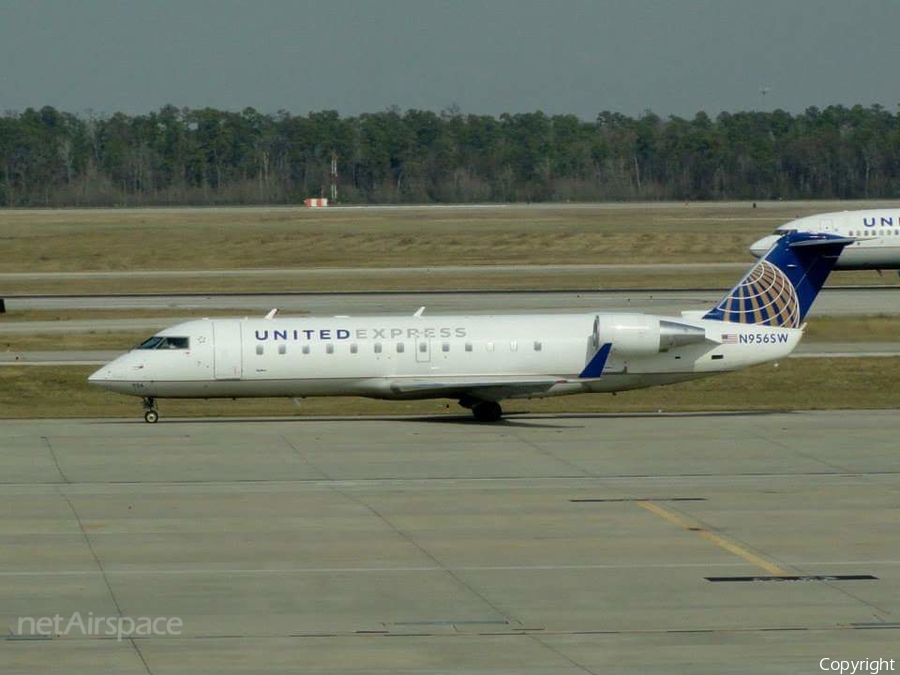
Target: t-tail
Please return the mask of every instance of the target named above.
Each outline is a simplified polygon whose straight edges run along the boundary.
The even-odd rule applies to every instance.
[[[714,308],[702,318],[738,323],[794,328],[800,327],[843,249],[855,240],[825,233],[793,232],[779,238],[768,252]]]

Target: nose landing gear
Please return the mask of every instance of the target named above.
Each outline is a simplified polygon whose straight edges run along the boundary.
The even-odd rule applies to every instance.
[[[142,399],[142,404],[145,411],[144,418],[147,423],[156,423],[159,418],[159,414],[155,407],[155,399],[151,397],[146,397]]]

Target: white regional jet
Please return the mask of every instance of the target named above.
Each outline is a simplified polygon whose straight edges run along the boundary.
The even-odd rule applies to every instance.
[[[750,250],[755,257],[763,256],[779,237],[789,232],[804,232],[827,233],[856,240],[845,248],[834,268],[839,270],[900,269],[900,209],[872,209],[819,214],[796,219],[778,227],[773,234],[762,238],[751,245]]]
[[[194,320],[165,329],[91,375],[88,382],[113,391],[143,398],[146,422],[157,422],[156,398],[359,396],[387,399],[451,398],[470,409],[480,422],[500,419],[502,399],[534,398],[591,392],[611,392],[674,383],[783,358],[796,347],[803,333],[802,322],[848,239],[826,234],[791,233],[781,238],[721,301],[707,312],[686,312],[674,317],[627,313],[544,314],[487,316],[425,316],[421,310],[414,315],[396,316],[274,318],[274,310],[265,318]]]

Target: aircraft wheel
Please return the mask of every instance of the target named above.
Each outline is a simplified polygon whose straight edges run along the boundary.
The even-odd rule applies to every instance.
[[[155,423],[158,421],[159,415],[156,410],[149,410],[144,413],[144,418],[147,423]]]
[[[472,411],[475,418],[481,422],[496,422],[502,417],[502,409],[499,403],[492,401],[485,401],[472,407]]]

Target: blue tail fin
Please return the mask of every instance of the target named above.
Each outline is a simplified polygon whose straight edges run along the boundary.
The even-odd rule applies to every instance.
[[[823,233],[793,232],[782,236],[766,254],[719,303],[702,318],[707,319],[748,324],[791,327],[799,327],[845,246],[854,240]]]

